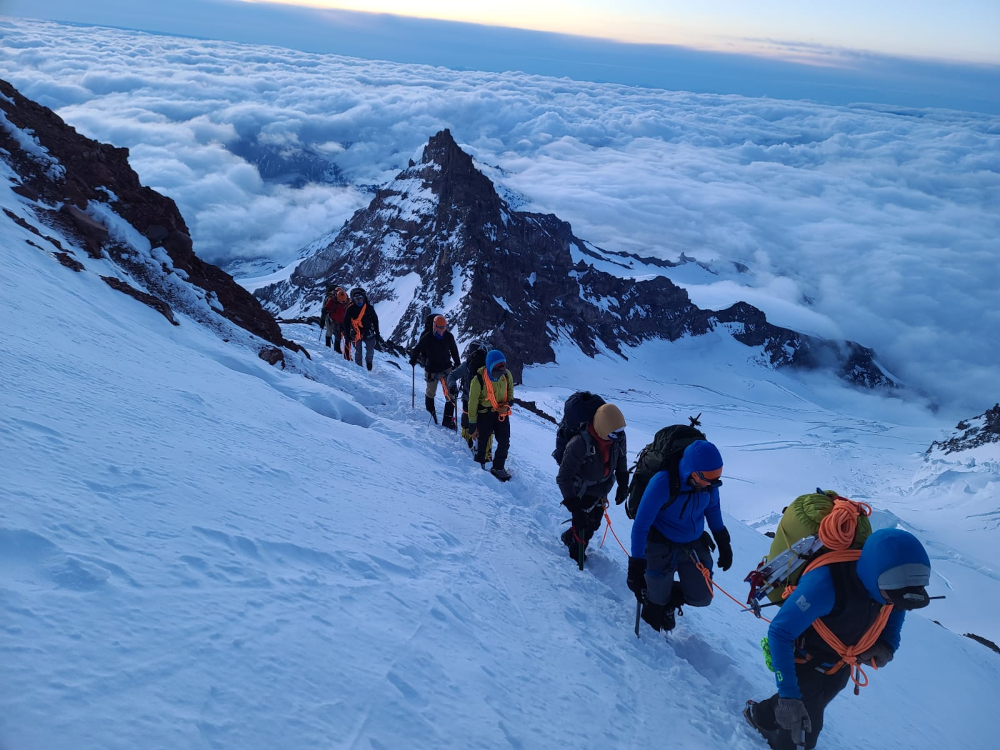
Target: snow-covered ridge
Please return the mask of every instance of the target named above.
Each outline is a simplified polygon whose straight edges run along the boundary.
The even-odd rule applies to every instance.
[[[175,312],[180,312],[228,338],[265,353],[273,361],[281,360],[280,346],[297,346],[285,340],[273,318],[230,276],[197,258],[187,228],[173,201],[141,185],[128,162],[128,152],[84,138],[47,109],[23,97],[6,82],[0,81],[3,98],[0,102],[0,169],[5,177],[2,199],[6,220],[17,226],[11,252],[22,252],[31,247],[47,253],[67,267],[81,273],[95,273],[114,288],[154,308],[176,326]]]
[[[409,409],[409,375],[380,358],[373,374],[322,351],[313,362],[289,353],[289,370],[275,369],[190,320],[176,327],[88,275],[53,264],[42,252],[21,252],[8,259],[3,287],[5,387],[0,392],[0,447],[7,462],[0,547],[4,719],[0,739],[12,747],[90,750],[196,747],[452,747],[558,748],[571,736],[579,748],[636,747],[668,737],[677,747],[758,750],[764,745],[739,716],[744,701],[774,690],[758,648],[765,626],[720,596],[707,610],[687,610],[671,640],[631,634],[634,599],[624,585],[626,558],[610,537],[579,572],[557,539],[565,516],[555,491],[551,425],[521,409],[515,413],[511,482],[502,486],[471,462],[462,443]],[[631,372],[607,356],[584,367],[566,350],[567,366],[533,368],[522,394],[556,414],[568,389],[591,386],[623,405],[633,454],[657,425],[688,409],[703,410],[727,461],[726,508],[730,514],[790,493],[776,481],[800,485],[836,450],[845,478],[872,468],[848,459],[851,449],[883,460],[907,442],[939,428],[834,416],[791,380],[752,381],[716,365],[730,358],[691,340],[630,350]],[[1000,658],[918,614],[904,628],[904,645],[891,667],[876,674],[860,699],[843,694],[829,710],[823,747],[845,750],[863,740],[880,748],[990,747],[989,707],[1000,686]],[[728,514],[738,564],[717,581],[738,596],[743,572],[762,555],[769,541]],[[700,348],[712,374],[697,387],[685,385],[685,365]],[[657,364],[672,345],[678,380],[665,380]],[[617,505],[610,510],[617,535],[627,543],[629,523]],[[287,336],[306,343],[317,329],[305,325],[286,328]],[[947,605],[979,583],[954,580]],[[22,239],[18,229],[0,223],[5,248]]]

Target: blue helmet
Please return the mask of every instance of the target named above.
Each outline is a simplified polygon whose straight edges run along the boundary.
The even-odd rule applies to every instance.
[[[882,529],[872,534],[866,541],[856,567],[858,575],[871,597],[877,601],[890,602],[902,609],[913,609],[925,606],[930,602],[925,588],[929,583],[931,570],[929,557],[922,544],[912,533],[899,529]]]

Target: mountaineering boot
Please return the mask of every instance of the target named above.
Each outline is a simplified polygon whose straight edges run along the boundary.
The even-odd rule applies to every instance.
[[[326,336],[325,341],[325,343],[326,347],[330,348],[332,344],[332,340],[330,336]],[[338,350],[339,352],[339,347]]]
[[[575,538],[574,530],[572,527],[564,532],[559,539],[567,546],[569,557],[575,561],[579,562],[580,552],[579,542]],[[584,551],[583,560],[586,560],[586,555]]]
[[[425,397],[425,408],[430,414],[435,424],[438,424],[438,420],[436,415],[435,404],[434,399],[430,397]]]
[[[759,703],[749,699],[743,713],[744,718],[750,726],[758,731],[771,747],[778,747],[781,737],[780,729],[769,729],[765,728],[759,724],[755,716],[755,708]]]
[[[502,482],[510,481],[511,477],[511,474],[503,468],[497,468],[495,467],[490,470],[491,474]]]
[[[655,631],[660,632],[667,625],[666,630],[671,630],[674,626],[673,612],[670,611],[669,623],[665,623],[665,618],[667,610],[666,605],[652,603],[647,601],[642,605],[641,618],[651,626]]]
[[[366,362],[367,369],[370,373],[373,369],[373,363],[369,362],[367,364]]]
[[[447,400],[444,407],[442,423],[444,427],[453,430],[457,430],[457,425],[455,417],[455,404],[452,400]]]

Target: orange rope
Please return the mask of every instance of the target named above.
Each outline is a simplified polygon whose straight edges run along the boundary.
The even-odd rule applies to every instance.
[[[819,618],[813,621],[812,627],[829,646],[841,657],[840,661],[826,673],[833,674],[846,665],[849,669],[851,679],[855,684],[855,695],[860,687],[867,687],[869,680],[857,658],[860,654],[874,646],[884,629],[893,610],[893,604],[884,604],[876,620],[855,646],[846,646],[836,636]],[[878,668],[873,662],[871,666],[877,670]]]
[[[607,511],[607,505],[605,508],[604,514],[606,521],[606,529],[600,545],[601,549],[603,546],[609,531],[611,532],[616,541],[628,557],[628,553],[627,551],[618,538],[613,529],[610,517]]]
[[[828,549],[837,552],[849,549],[854,542],[859,516],[870,516],[872,512],[871,506],[865,503],[849,500],[839,496],[834,499],[834,507],[822,520],[819,527],[819,539]]]
[[[361,329],[362,331],[362,320],[367,310],[367,302],[362,307],[360,312],[356,317],[351,320],[351,324],[355,332],[356,340],[360,343],[362,339]]]
[[[499,404],[495,396],[491,380],[488,373],[486,373],[484,367],[484,375],[483,382],[486,389],[488,399],[498,415],[498,421],[502,422],[511,412],[511,407],[508,403]]]
[[[745,605],[726,591],[713,580],[710,571],[704,566],[692,551],[690,554],[692,560],[699,571],[702,575],[713,598],[715,594],[713,589],[717,589],[744,610],[746,609]],[[762,616],[759,618],[768,623],[771,621]]]

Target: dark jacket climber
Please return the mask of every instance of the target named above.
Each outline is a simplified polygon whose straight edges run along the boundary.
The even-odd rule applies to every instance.
[[[364,290],[360,288],[353,288],[350,295],[353,304],[346,311],[343,327],[345,339],[355,346],[354,361],[360,366],[362,362],[362,344],[365,348],[364,358],[368,371],[373,370],[374,345],[380,336],[378,317]]]
[[[715,547],[704,527],[706,519],[719,549],[719,567],[725,571],[733,564],[730,536],[722,517],[718,487],[723,464],[721,455],[714,444],[699,439],[685,449],[678,466],[681,492],[671,499],[669,470],[660,471],[651,479],[641,499],[632,528],[632,555],[629,561],[628,585],[642,604],[642,618],[656,630],[670,630],[675,626],[675,611],[684,604],[696,607],[709,606],[713,594],[699,568],[699,564],[711,572],[713,567],[711,552]],[[679,580],[679,586],[674,585],[675,572]]]
[[[425,407],[437,423],[435,396],[440,383],[446,400],[442,424],[449,429],[457,429],[455,414],[455,403],[457,395],[450,392],[445,380],[453,368],[461,364],[458,348],[452,333],[447,330],[448,324],[444,316],[438,315],[434,317],[432,330],[423,334],[411,352],[409,362],[414,367],[422,356],[425,364]]]
[[[825,708],[853,677],[860,685],[863,674],[853,675],[853,668],[820,632],[832,633],[842,646],[855,647],[856,661],[863,666],[883,667],[892,660],[899,646],[906,611],[927,606],[929,599],[926,589],[930,579],[930,559],[920,542],[911,533],[897,529],[882,529],[869,536],[856,561],[836,562],[806,572],[770,624],[767,641],[779,691],[763,703],[748,702],[744,715],[775,750],[793,750],[798,746],[814,748],[823,726]]]
[[[586,430],[570,439],[566,446],[557,476],[557,483],[562,496],[562,502],[572,514],[571,528],[563,533],[561,539],[568,549],[570,557],[578,560],[594,534],[600,527],[607,501],[607,495],[616,481],[618,485],[617,496],[624,497],[628,490],[627,446],[624,430],[626,423],[621,411],[614,404],[605,404],[599,407]]]

